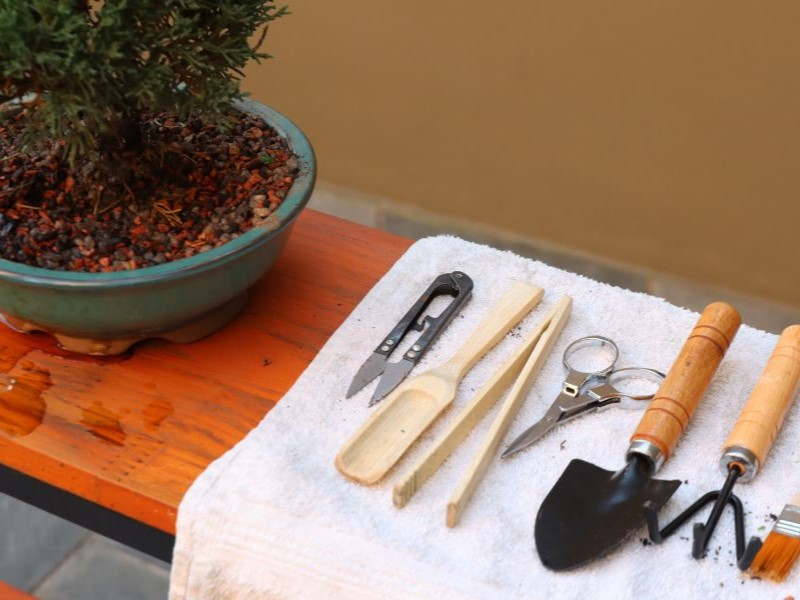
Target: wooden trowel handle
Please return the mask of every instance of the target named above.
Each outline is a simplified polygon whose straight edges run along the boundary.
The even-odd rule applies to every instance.
[[[764,462],[782,424],[787,411],[796,395],[800,386],[800,325],[792,325],[783,331],[756,385],[723,447],[723,457],[729,454],[734,457],[738,449],[744,449],[755,455],[757,462],[752,465],[753,475]]]
[[[632,444],[629,453],[636,447],[645,447],[660,451],[660,456],[651,456],[656,466],[668,458],[673,448],[684,431],[700,400],[735,336],[741,321],[739,314],[732,306],[722,302],[715,302],[707,305],[644,415],[631,439]]]

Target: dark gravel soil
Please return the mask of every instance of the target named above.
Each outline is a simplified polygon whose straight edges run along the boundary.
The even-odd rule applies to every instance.
[[[271,215],[284,198],[298,171],[298,161],[281,138],[259,118],[231,112],[233,127],[221,130],[216,124],[195,119],[182,123],[174,115],[160,114],[144,117],[141,124],[146,152],[116,157],[112,169],[84,160],[69,169],[63,157],[64,142],[51,142],[38,152],[22,152],[20,142],[26,122],[25,112],[0,117],[0,258],[49,269],[92,272],[131,270],[156,265],[204,252],[236,237],[254,227],[275,224]]]

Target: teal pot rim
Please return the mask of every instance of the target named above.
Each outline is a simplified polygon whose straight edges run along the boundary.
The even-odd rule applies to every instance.
[[[290,227],[307,202],[313,189],[316,176],[316,159],[311,144],[303,132],[289,119],[277,111],[251,99],[240,99],[232,105],[245,112],[261,117],[282,136],[287,139],[290,147],[297,156],[299,163],[299,172],[286,196],[272,216],[276,217],[277,225],[273,227],[265,226],[256,227],[228,242],[201,254],[160,265],[129,271],[98,273],[56,271],[0,259],[0,280],[20,282],[51,289],[78,288],[84,289],[101,288],[122,288],[200,274],[210,269],[217,268],[245,253],[255,250],[279,234],[283,229]]]

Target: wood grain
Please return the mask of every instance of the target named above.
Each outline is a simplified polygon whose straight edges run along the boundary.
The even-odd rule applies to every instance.
[[[413,242],[409,240],[308,210],[299,217],[285,251],[271,271],[253,289],[245,311],[223,330],[194,344],[180,345],[156,340],[143,342],[126,355],[114,358],[85,358],[60,350],[45,334],[20,334],[0,326],[0,462],[11,468],[167,532],[174,533],[178,503],[194,479],[214,460],[244,437],[286,393],[326,341],[368,291]]]
[[[699,402],[735,336],[741,322],[738,312],[731,306],[723,302],[714,302],[707,306],[688,337],[665,379],[651,402],[631,439],[647,441],[658,447],[666,460],[685,429]]]
[[[796,396],[800,385],[800,325],[792,325],[783,331],[754,389],[743,408],[735,425],[724,445],[723,453],[732,447],[742,447],[754,453],[759,462],[759,467],[763,466],[765,460],[783,422],[788,409]]]

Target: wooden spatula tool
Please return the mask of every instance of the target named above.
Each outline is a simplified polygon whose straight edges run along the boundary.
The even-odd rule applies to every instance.
[[[498,448],[520,406],[569,317],[572,302],[570,297],[564,295],[536,326],[515,351],[474,396],[444,433],[426,452],[395,484],[393,490],[393,501],[396,507],[403,507],[460,443],[504,393],[508,392],[499,412],[486,434],[448,504],[446,522],[449,527],[455,526],[492,459],[496,457]]]
[[[405,453],[414,442],[452,402],[456,394],[458,384],[469,369],[539,302],[543,294],[543,289],[521,282],[514,283],[451,359],[439,366],[407,380],[396,389],[345,444],[337,456],[335,462],[337,469],[348,478],[362,484],[377,483]]]

